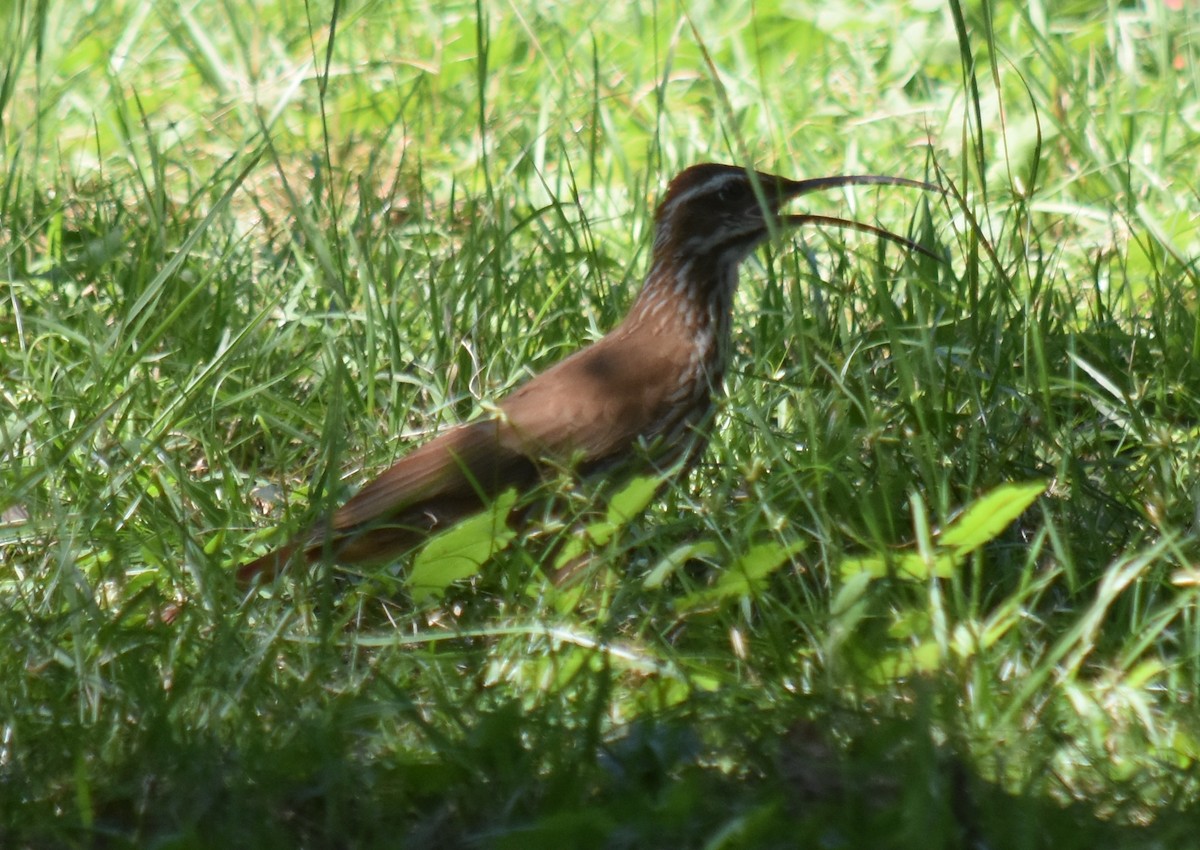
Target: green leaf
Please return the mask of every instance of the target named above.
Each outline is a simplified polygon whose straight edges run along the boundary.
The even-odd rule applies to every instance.
[[[653,499],[663,482],[660,476],[638,476],[631,480],[613,495],[609,502],[607,513],[607,521],[617,527],[624,526],[641,513]]]
[[[831,620],[827,638],[827,649],[832,652],[845,643],[852,635],[859,625],[869,614],[869,601],[866,592],[872,578],[867,572],[861,571],[846,578],[834,598],[830,607]]]
[[[505,549],[517,534],[507,523],[507,517],[517,499],[516,489],[510,489],[502,494],[485,510],[460,522],[432,538],[415,557],[408,578],[408,584],[415,603],[420,604],[432,597],[440,597],[446,588],[455,581],[475,575],[494,554]]]
[[[684,564],[690,560],[711,558],[717,554],[717,547],[715,541],[709,540],[701,540],[680,545],[663,557],[647,575],[643,582],[643,589],[658,589]]]
[[[930,560],[917,551],[900,556],[896,561],[896,577],[907,580],[924,581],[931,577],[948,578],[952,575],[959,561],[956,553],[935,553]]]
[[[892,570],[889,570],[889,558],[875,555],[844,559],[839,566],[838,571],[843,581],[864,573],[874,579],[883,578],[892,573],[897,579],[923,581],[932,575],[941,578],[949,578],[957,562],[955,555],[947,553],[936,554],[930,563],[918,552],[896,554],[891,560]]]
[[[1033,503],[1046,490],[1047,482],[1033,482],[1021,484],[1003,485],[977,500],[943,531],[938,541],[939,545],[952,550],[955,557],[960,558],[974,551],[995,538]]]
[[[684,613],[701,609],[710,609],[730,598],[740,598],[758,593],[764,587],[767,578],[805,547],[802,540],[786,544],[773,541],[754,546],[734,562],[719,578],[713,586],[687,595],[676,601],[675,608],[677,612]]]
[[[866,675],[869,680],[881,685],[916,674],[935,672],[941,666],[941,657],[939,648],[935,641],[927,640],[915,645],[882,652],[872,661],[865,671]]]
[[[640,514],[654,497],[662,483],[662,478],[658,476],[637,476],[620,488],[609,500],[605,518],[587,525],[583,535],[576,535],[564,543],[555,559],[555,571],[561,570],[586,552],[605,545],[634,518]]]
[[[888,574],[887,561],[883,556],[869,555],[871,556],[856,557],[843,559],[838,570],[839,574],[844,581],[864,573],[873,578],[883,578]]]
[[[965,557],[995,538],[1045,491],[1047,482],[1031,482],[1022,484],[1002,485],[974,502],[940,534],[930,559],[915,551],[899,553],[893,556],[869,555],[844,559],[838,567],[838,573],[843,580],[865,573],[872,578],[882,578],[889,575],[905,580],[925,581],[931,577],[948,578]]]

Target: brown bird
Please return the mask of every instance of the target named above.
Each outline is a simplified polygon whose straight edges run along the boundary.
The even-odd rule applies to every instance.
[[[273,575],[296,559],[310,563],[326,558],[345,563],[380,562],[405,553],[430,534],[480,510],[492,498],[510,487],[532,488],[547,471],[567,469],[582,476],[619,465],[681,471],[703,451],[714,394],[722,390],[730,333],[731,303],[741,262],[772,233],[787,225],[828,224],[867,232],[928,254],[926,250],[908,240],[868,224],[819,215],[780,213],[784,203],[802,194],[848,185],[883,184],[938,190],[920,181],[877,175],[834,176],[796,181],[729,165],[701,163],[675,176],[656,212],[652,259],[643,287],[624,320],[607,335],[536,376],[499,403],[496,414],[451,429],[403,457],[326,518],[278,549],[240,566],[238,581]]]

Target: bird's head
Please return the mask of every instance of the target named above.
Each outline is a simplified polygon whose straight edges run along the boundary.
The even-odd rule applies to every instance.
[[[726,164],[707,163],[692,166],[679,173],[671,182],[657,210],[654,251],[657,256],[687,257],[710,262],[739,262],[774,231],[784,227],[812,223],[839,226],[871,233],[920,251],[925,250],[905,238],[865,223],[814,214],[786,214],[781,211],[786,203],[803,194],[848,185],[897,185],[940,191],[931,184],[904,178],[876,175],[847,175],[795,180]]]

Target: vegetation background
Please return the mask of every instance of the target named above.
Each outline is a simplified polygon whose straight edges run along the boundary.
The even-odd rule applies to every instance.
[[[812,2],[808,0],[636,3],[5,0],[0,8],[0,845],[7,847],[1192,847],[1200,798],[1200,630],[1197,553],[1200,437],[1197,144],[1200,115],[1200,6],[1186,2]],[[599,513],[587,576],[572,592],[550,588],[539,570],[553,526],[523,535],[485,522],[419,561],[444,587],[414,586],[401,568],[357,577],[323,568],[248,593],[233,586],[229,568],[314,516],[430,433],[468,415],[617,322],[644,273],[655,199],[676,170],[704,159],[750,163],[791,177],[869,171],[938,181],[947,198],[884,188],[805,198],[805,209],[859,218],[911,236],[946,259],[940,264],[858,234],[800,231],[763,251],[745,269],[734,316],[734,369],[705,463],[643,512],[636,492]]]

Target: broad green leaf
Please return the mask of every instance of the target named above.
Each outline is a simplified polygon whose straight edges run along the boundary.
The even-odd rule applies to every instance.
[[[642,512],[653,499],[662,484],[662,479],[657,476],[638,476],[631,480],[613,495],[609,502],[607,513],[607,522],[618,527],[623,526]]]
[[[888,574],[887,563],[885,559],[880,556],[871,555],[859,557],[847,558],[842,561],[838,569],[839,575],[844,581],[864,573],[873,578],[883,578]]]
[[[960,657],[967,658],[974,656],[977,651],[990,649],[1002,637],[1021,624],[1023,618],[1019,607],[1014,605],[1005,605],[981,624],[972,623],[972,629],[962,624],[956,627],[954,635],[954,644]]]
[[[899,579],[924,581],[932,575],[941,578],[946,578],[951,575],[956,563],[955,558],[949,554],[936,554],[931,565],[917,552],[899,554],[892,559],[894,566],[894,575]],[[846,559],[842,561],[838,569],[839,574],[843,580],[865,573],[872,578],[882,578],[889,575],[888,558],[872,555]]]
[[[1148,689],[1152,680],[1161,675],[1167,669],[1161,659],[1151,658],[1142,661],[1135,665],[1124,678],[1122,684],[1125,688],[1140,689]]]
[[[744,597],[761,591],[767,578],[805,547],[802,540],[786,544],[773,541],[754,546],[734,562],[719,578],[713,586],[688,595],[675,602],[675,611],[682,613],[714,607],[727,599]]]
[[[687,543],[677,547],[661,559],[647,575],[643,582],[643,589],[657,589],[684,564],[690,560],[712,558],[717,552],[717,547],[715,542],[711,540],[703,540],[695,542]]]
[[[830,613],[837,620],[848,617],[855,623],[865,611],[865,594],[870,581],[873,576],[865,571],[859,571],[845,576],[841,587],[836,594],[830,607]]]
[[[555,559],[555,571],[560,570],[590,549],[594,549],[605,545],[635,517],[641,513],[653,498],[663,480],[658,476],[640,476],[634,478],[615,493],[609,500],[605,518],[587,525],[584,534],[574,536],[563,544]]]
[[[941,535],[938,541],[940,546],[953,550],[953,554],[959,558],[971,553],[995,538],[1011,523],[1033,504],[1047,487],[1047,482],[1030,482],[1032,483],[1005,485],[997,488],[974,502]]]
[[[901,579],[924,581],[931,577],[949,578],[963,558],[995,538],[1042,494],[1047,486],[1045,481],[1000,486],[972,504],[939,535],[931,561],[917,552],[898,554],[890,559],[880,555],[869,555],[844,559],[837,570],[843,580],[862,573],[878,579],[892,574]]]
[[[827,649],[832,652],[845,643],[851,636],[860,623],[869,613],[869,602],[866,591],[873,578],[867,572],[861,571],[845,578],[831,605],[830,612],[832,617],[827,639]]]
[[[1200,742],[1187,731],[1181,728],[1176,728],[1170,739],[1168,746],[1180,758],[1175,762],[1181,767],[1187,767],[1200,759]]]
[[[894,640],[905,642],[909,640],[923,637],[929,634],[931,627],[930,616],[927,611],[914,609],[896,611],[894,618],[887,628],[887,635]]]
[[[203,553],[210,556],[217,552],[223,551],[225,540],[225,533],[223,529],[218,529],[205,543],[203,547]]]
[[[553,573],[558,573],[584,554],[587,547],[587,541],[593,530],[589,527],[584,534],[572,533],[563,541],[556,554]]]
[[[870,680],[880,684],[885,684],[911,675],[936,671],[940,664],[940,651],[935,641],[929,640],[913,646],[882,653],[867,669],[866,674]]]
[[[721,686],[721,680],[717,675],[713,674],[692,673],[687,680],[693,688],[704,692],[713,693],[717,692]]]
[[[440,597],[446,587],[455,581],[477,574],[482,566],[496,553],[505,549],[516,535],[507,522],[507,517],[517,499],[516,490],[509,490],[499,496],[490,507],[478,514],[468,518],[432,538],[415,557],[408,578],[408,584],[415,603],[420,604],[432,597]]]
[[[935,553],[932,558],[932,563],[919,553],[914,552],[903,555],[897,559],[896,574],[898,578],[909,580],[924,581],[931,577],[946,578],[951,576],[958,562],[956,556],[949,553]]]

